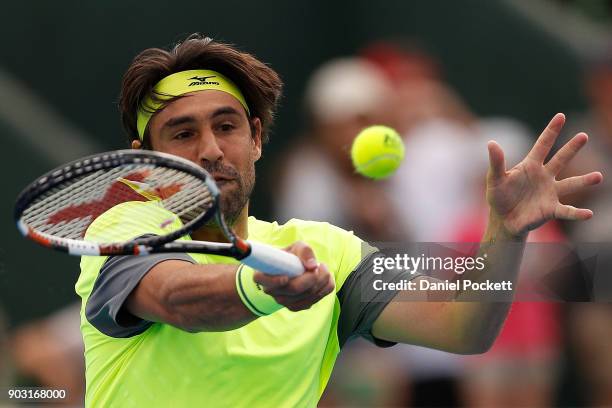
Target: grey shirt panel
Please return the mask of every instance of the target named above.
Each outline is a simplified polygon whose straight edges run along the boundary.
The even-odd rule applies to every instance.
[[[340,347],[352,338],[360,336],[380,347],[389,347],[395,345],[396,343],[375,338],[371,332],[372,326],[378,317],[399,291],[383,290],[374,289],[373,282],[380,279],[384,282],[398,282],[402,280],[412,280],[421,274],[413,274],[405,270],[388,270],[379,275],[373,273],[374,258],[384,256],[380,251],[366,256],[348,277],[340,290],[337,294],[341,308],[338,324],[338,335]]]
[[[166,253],[143,256],[117,256],[109,257],[102,267],[87,301],[85,312],[87,320],[102,333],[115,338],[125,338],[137,335],[144,331],[154,323],[139,318],[128,313],[123,307],[127,298],[146,274],[156,265],[163,261],[170,260],[182,260],[192,263],[196,263],[189,255],[181,253]]]

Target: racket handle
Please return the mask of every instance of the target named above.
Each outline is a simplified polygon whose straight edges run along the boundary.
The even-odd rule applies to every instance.
[[[305,271],[302,263],[298,257],[290,253],[266,244],[251,241],[247,241],[251,247],[251,254],[240,261],[248,266],[267,274],[276,275],[286,275],[292,277],[299,276]]]

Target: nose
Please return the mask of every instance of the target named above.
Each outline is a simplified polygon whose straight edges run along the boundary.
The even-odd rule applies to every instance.
[[[201,136],[199,141],[198,152],[198,159],[201,161],[207,161],[213,163],[222,160],[224,156],[223,150],[221,148],[216,137],[211,130],[206,130],[201,132]]]

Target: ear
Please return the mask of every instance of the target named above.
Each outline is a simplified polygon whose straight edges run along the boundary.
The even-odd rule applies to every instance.
[[[254,117],[251,121],[253,134],[252,133],[253,146],[255,157],[255,162],[261,157],[262,147],[262,126],[261,121],[258,117]]]
[[[131,144],[131,148],[134,149],[140,149],[142,146],[142,144],[140,140],[132,140]]]

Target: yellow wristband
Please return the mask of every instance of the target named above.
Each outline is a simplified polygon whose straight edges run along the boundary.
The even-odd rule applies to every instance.
[[[274,298],[264,292],[262,287],[254,281],[253,277],[255,270],[241,263],[236,273],[236,286],[239,296],[246,307],[253,313],[259,317],[269,315],[284,307],[276,302]]]

